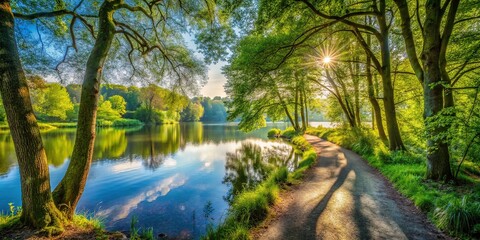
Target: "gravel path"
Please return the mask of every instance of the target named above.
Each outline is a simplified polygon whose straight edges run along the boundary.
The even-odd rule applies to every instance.
[[[435,228],[417,208],[410,201],[399,194],[384,177],[371,167],[357,154],[314,136],[304,135],[316,150],[319,157],[316,165],[306,172],[304,182],[281,194],[281,201],[274,207],[275,215],[262,226],[252,233],[254,239],[290,239],[294,240],[321,239],[450,239]]]

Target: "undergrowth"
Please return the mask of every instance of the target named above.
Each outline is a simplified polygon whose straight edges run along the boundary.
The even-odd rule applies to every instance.
[[[441,183],[425,180],[426,171],[425,156],[421,153],[398,151],[391,152],[379,139],[374,132],[368,129],[348,129],[344,128],[332,129],[319,127],[307,129],[307,133],[314,135],[335,143],[358,153],[392,182],[396,189],[400,191],[403,195],[411,199],[417,207],[423,211],[437,227],[453,236],[464,239],[480,239],[480,186],[479,181],[467,174],[462,173],[457,181],[462,184],[448,183]],[[464,171],[475,175],[479,166],[467,161]]]
[[[96,233],[96,239],[108,239],[108,234],[114,235],[117,233],[108,233],[104,230],[105,228],[102,219],[94,217],[93,214],[83,213],[78,213],[73,216],[73,220],[66,225],[73,226],[78,229],[83,229],[88,231],[92,231]],[[20,220],[20,217],[22,213],[22,208],[9,203],[9,208],[8,212],[0,212],[0,232],[17,229],[23,229],[22,226],[23,226]],[[39,236],[47,235],[49,236],[52,234],[54,235],[59,234],[64,231],[63,229],[59,232],[54,233],[50,232],[53,230],[48,227],[44,229],[40,229],[34,234],[39,234]],[[2,239],[1,234],[0,235],[0,239]],[[36,238],[33,235],[32,238]]]

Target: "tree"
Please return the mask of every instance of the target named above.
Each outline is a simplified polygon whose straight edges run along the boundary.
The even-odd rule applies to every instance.
[[[110,97],[109,96],[108,100],[111,104],[111,108],[116,111],[121,115],[125,114],[126,112],[126,102],[124,98],[122,96],[118,95],[115,95]]]
[[[445,106],[444,95],[449,95],[444,86],[450,84],[450,79],[445,68],[446,66],[446,54],[448,45],[455,23],[455,19],[460,1],[458,0],[447,1],[442,6],[441,1],[431,0],[427,0],[424,5],[425,17],[423,24],[419,22],[423,40],[421,59],[418,58],[414,36],[412,30],[411,19],[408,5],[406,0],[394,0],[399,10],[402,23],[401,28],[409,60],[418,79],[423,86],[424,94],[424,117],[428,128],[429,121],[439,116]],[[435,180],[443,180],[447,181],[452,179],[449,150],[447,141],[441,137],[448,127],[436,125],[429,129],[427,136],[427,172],[426,177]],[[417,5],[416,13],[418,14],[420,6]],[[453,101],[450,101],[448,105],[452,106]]]
[[[48,120],[52,119],[55,120],[65,120],[67,117],[67,112],[73,110],[74,107],[67,92],[66,88],[57,83],[48,83],[42,88],[37,88],[33,89],[32,93],[33,103],[33,107],[36,114],[41,118]]]
[[[185,109],[181,112],[181,120],[187,122],[196,122],[200,120],[204,113],[204,109],[202,105],[198,102],[189,102],[189,103]]]
[[[183,42],[171,41],[164,41],[167,36],[178,31],[168,30],[173,27],[177,30],[186,31],[186,26],[168,23],[174,18],[165,17],[166,13],[175,15],[175,21],[183,17],[197,30],[214,21],[212,12],[208,10],[208,15],[195,13],[205,13],[207,9],[214,9],[210,1],[199,3],[193,1],[188,4],[182,1],[176,1],[166,4],[162,1],[142,2],[134,2],[130,5],[121,0],[106,0],[100,3],[95,1],[89,8],[98,14],[90,15],[77,13],[84,1],[70,7],[74,10],[69,10],[63,1],[57,1],[53,11],[41,11],[29,14],[17,13],[12,14],[9,1],[2,1],[2,22],[4,41],[2,47],[8,50],[5,55],[10,55],[5,58],[10,65],[6,82],[12,87],[2,88],[2,97],[9,96],[15,92],[22,94],[15,98],[21,112],[29,115],[20,116],[12,112],[14,103],[4,101],[8,119],[16,123],[10,125],[12,132],[18,133],[16,147],[20,150],[25,144],[24,139],[32,141],[31,134],[36,135],[33,139],[34,148],[43,150],[33,154],[19,155],[19,162],[39,161],[46,162],[40,136],[29,100],[25,100],[28,96],[27,86],[21,66],[13,33],[13,16],[29,21],[39,18],[54,18],[59,24],[54,25],[59,27],[66,26],[62,20],[70,19],[70,29],[65,27],[63,34],[71,37],[71,45],[66,48],[65,56],[61,63],[65,62],[69,50],[89,49],[82,86],[78,117],[77,132],[71,160],[65,175],[53,192],[53,198],[56,206],[62,210],[68,219],[72,219],[76,207],[84,188],[91,163],[95,138],[95,126],[98,104],[100,84],[106,60],[116,33],[124,37],[119,43],[130,48],[127,56],[134,75],[140,70],[134,66],[134,53],[139,53],[140,58],[150,55],[160,67],[152,67],[148,69],[162,76],[167,76],[178,83],[171,83],[176,87],[194,86],[193,81],[204,72],[203,64],[191,56],[191,52],[185,49]],[[55,223],[54,208],[50,209],[51,198],[48,177],[48,167],[45,175],[44,165],[37,165],[34,170],[24,169],[27,177],[41,178],[49,186],[41,185],[42,195],[35,196],[41,199],[38,206],[31,206],[31,201],[23,201],[26,216],[33,215],[32,219],[24,218],[26,224],[41,227]],[[95,39],[93,47],[78,48],[75,24],[76,20],[82,22],[85,32],[81,36],[91,36]],[[16,6],[31,13],[30,4]],[[152,24],[148,31],[141,31],[145,25],[139,23]],[[94,31],[94,25],[87,18],[97,21],[98,30]],[[122,21],[114,19],[117,12],[122,14]],[[133,28],[132,19],[140,29]],[[44,218],[43,225],[35,222]],[[28,164],[18,164],[22,168],[26,168]],[[34,7],[45,7],[42,3]],[[62,31],[54,33],[62,36]],[[31,131],[18,131],[23,128]],[[27,191],[25,197],[31,197]],[[90,44],[89,40],[82,43]],[[160,33],[156,29],[163,29]],[[55,69],[59,70],[59,63]],[[40,175],[38,171],[44,171]]]
[[[10,128],[15,130],[11,132],[14,143],[20,171],[22,194],[22,210],[21,219],[26,225],[37,228],[42,228],[47,226],[51,226],[59,229],[63,228],[64,218],[62,214],[55,205],[50,188],[50,181],[48,164],[40,133],[31,102],[26,77],[18,53],[14,30],[14,20],[9,0],[0,0],[0,48],[1,52],[0,57],[2,64],[0,67],[0,90],[8,121]]]
[[[115,120],[121,118],[121,116],[120,112],[116,109],[113,108],[113,104],[108,100],[107,101],[103,101],[98,108],[97,113],[97,119],[100,120],[114,121]]]

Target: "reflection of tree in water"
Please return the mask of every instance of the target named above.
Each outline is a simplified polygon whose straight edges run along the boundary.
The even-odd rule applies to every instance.
[[[97,130],[97,136],[95,141],[94,152],[93,156],[94,160],[102,160],[107,158],[110,159],[117,159],[123,156],[127,148],[127,144],[126,129],[120,128],[104,128]]]
[[[298,159],[290,145],[278,144],[262,147],[252,142],[243,142],[240,148],[231,153],[227,153],[225,167],[226,171],[223,182],[231,186],[225,198],[230,203],[237,194],[247,189],[251,189],[268,177],[268,174],[279,167],[286,166],[289,170],[293,170],[297,163]]]
[[[177,152],[180,147],[180,128],[178,124],[173,124],[171,125],[147,126],[139,131],[127,134],[127,139],[128,143],[126,152],[129,158],[133,160],[136,156],[140,156],[143,160],[143,164],[146,168],[153,169],[159,168],[164,162],[167,157]]]
[[[16,161],[16,157],[14,148],[13,141],[11,138],[10,134],[1,134],[0,137],[0,176],[1,176],[8,173],[11,165],[13,165]]]

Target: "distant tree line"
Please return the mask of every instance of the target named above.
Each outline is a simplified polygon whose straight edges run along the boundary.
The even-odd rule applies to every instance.
[[[228,100],[218,97],[212,98],[206,97],[197,97],[190,99],[185,96],[175,93],[167,89],[151,84],[145,87],[127,86],[116,84],[102,84],[100,91],[100,95],[97,113],[97,121],[106,121],[113,122],[121,118],[132,119],[136,119],[147,124],[157,124],[179,122],[194,122],[198,121],[207,122],[225,122],[227,114],[224,102]],[[80,101],[81,85],[77,84],[71,84],[64,86],[58,83],[51,83],[38,76],[30,76],[28,79],[28,84],[31,91],[31,99],[34,111],[38,119],[45,122],[52,122],[56,121],[65,122],[73,122],[77,121]],[[5,121],[5,114],[3,104],[0,111],[0,120]]]

